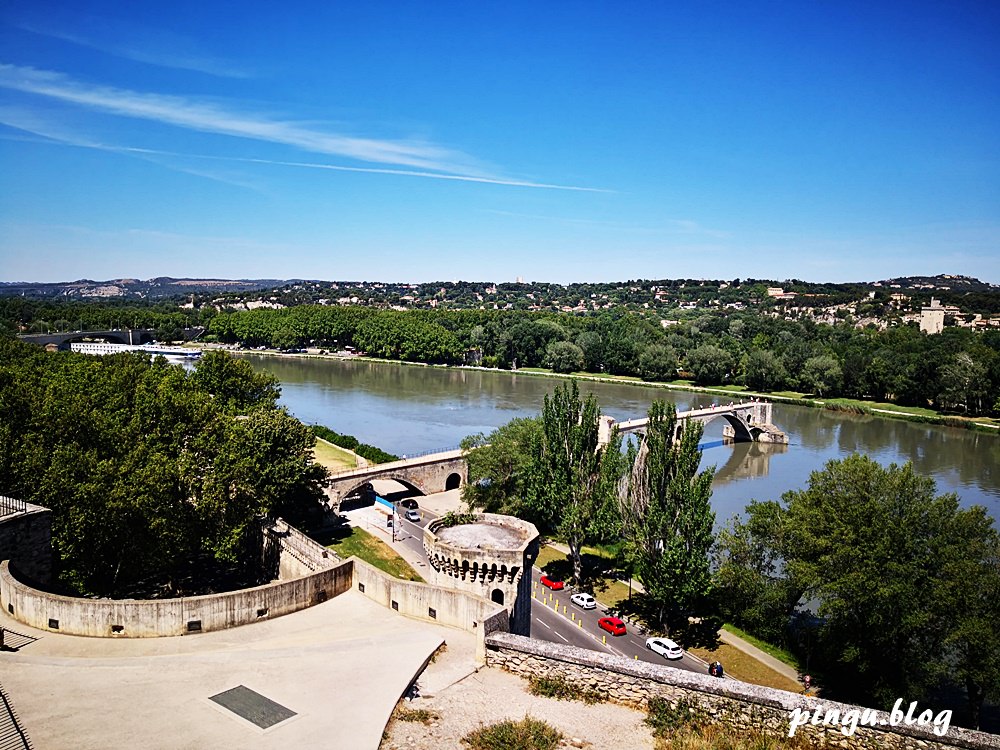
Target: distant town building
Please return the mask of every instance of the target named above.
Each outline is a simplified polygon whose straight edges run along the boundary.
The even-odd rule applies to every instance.
[[[944,306],[936,299],[932,297],[930,305],[921,308],[920,323],[920,330],[925,333],[932,334],[942,333],[944,326],[945,316],[950,315],[954,316],[960,313],[959,308],[952,306]]]

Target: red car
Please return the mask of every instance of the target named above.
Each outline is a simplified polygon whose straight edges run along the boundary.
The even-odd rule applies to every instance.
[[[547,576],[543,575],[540,579],[541,584],[547,587],[552,590],[560,590],[564,589],[564,582],[559,580],[553,580]]]
[[[616,617],[607,617],[599,619],[598,623],[599,627],[604,630],[615,636],[620,636],[626,634],[626,627],[623,621]]]

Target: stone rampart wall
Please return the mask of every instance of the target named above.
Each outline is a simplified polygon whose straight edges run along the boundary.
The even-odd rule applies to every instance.
[[[47,583],[51,580],[52,568],[51,531],[51,511],[43,507],[25,503],[26,511],[0,516],[0,560],[10,560],[16,569],[26,576],[41,583]]]
[[[840,716],[853,709],[862,712],[863,708],[711,676],[578,648],[529,639],[507,633],[495,633],[486,637],[486,663],[528,678],[537,676],[562,677],[579,688],[605,694],[610,700],[643,710],[651,697],[663,697],[673,702],[682,699],[692,701],[715,721],[750,730],[759,730],[774,736],[788,736],[790,712],[797,708],[812,713],[817,708],[838,710]],[[1000,736],[951,727],[944,736],[938,738],[929,727],[889,725],[889,713],[876,712],[880,727],[860,727],[849,738],[842,733],[840,724],[814,726],[810,723],[798,728],[797,732],[814,739],[818,744],[866,750],[942,750],[946,748],[972,748],[976,750],[1000,750]]]
[[[305,577],[219,594],[158,600],[94,599],[61,596],[34,589],[13,576],[6,561],[0,564],[0,605],[15,619],[35,628],[83,636],[151,637],[180,635],[226,629],[293,612],[334,597],[352,587],[352,565],[346,562]]]
[[[270,545],[276,545],[278,556],[277,579],[284,581],[306,576],[334,566],[341,561],[335,554],[282,519],[278,519],[272,523],[264,526],[262,543],[265,549]]]
[[[354,587],[366,596],[383,605],[409,617],[459,628],[477,635],[477,653],[480,661],[485,662],[485,637],[487,633],[505,632],[508,628],[509,615],[507,609],[482,597],[466,592],[423,583],[398,579],[354,557],[349,559],[354,565]]]

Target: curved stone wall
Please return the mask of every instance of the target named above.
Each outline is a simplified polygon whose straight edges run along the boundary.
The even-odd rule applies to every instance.
[[[271,583],[247,589],[208,595],[157,600],[136,600],[92,599],[62,596],[34,589],[16,578],[10,570],[9,560],[0,564],[0,605],[12,618],[38,629],[83,636],[106,637],[159,637],[226,629],[293,612],[326,600],[352,588],[353,565],[348,561],[305,577]]]

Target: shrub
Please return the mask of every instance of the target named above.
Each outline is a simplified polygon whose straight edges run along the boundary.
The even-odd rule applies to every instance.
[[[705,723],[705,714],[697,703],[683,698],[674,703],[664,697],[655,697],[648,700],[646,724],[653,728],[654,737],[661,738],[667,737],[682,728],[697,728]]]
[[[440,517],[440,524],[439,528],[446,528],[459,525],[472,524],[477,521],[477,515],[469,512],[464,513],[453,511],[449,511]]]
[[[395,718],[400,721],[409,722],[419,722],[425,724],[429,724],[430,722],[439,718],[437,714],[431,711],[424,709],[411,709],[405,706],[401,705],[396,709]]]
[[[563,677],[559,676],[548,677],[544,676],[534,676],[529,679],[529,691],[532,695],[554,698],[560,700],[580,700],[589,704],[607,701],[607,696],[599,691],[578,688]]]
[[[553,750],[557,748],[563,736],[560,731],[543,721],[526,716],[520,721],[507,720],[494,724],[481,727],[463,738],[462,742],[470,746],[471,750]]]

